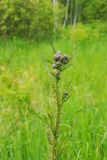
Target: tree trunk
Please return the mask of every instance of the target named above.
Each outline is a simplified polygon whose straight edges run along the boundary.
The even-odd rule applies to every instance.
[[[68,16],[68,12],[69,4],[70,0],[67,0],[66,10],[64,22],[63,27],[65,27],[67,23]]]
[[[74,15],[73,20],[73,27],[75,27],[77,23],[78,15],[78,0],[75,0]]]
[[[58,26],[58,19],[56,9],[58,4],[58,0],[53,0],[53,10],[54,22],[54,31],[55,33]]]
[[[80,5],[79,7],[80,3],[79,5],[78,0],[72,0],[71,3],[71,23],[73,26],[74,28],[76,25],[78,20],[79,14],[79,9]]]

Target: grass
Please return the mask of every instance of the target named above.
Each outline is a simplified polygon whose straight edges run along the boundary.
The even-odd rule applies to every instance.
[[[48,130],[44,122],[39,119],[37,114],[36,116],[32,109],[39,113],[44,114],[49,111],[48,105],[53,110],[53,103],[52,105],[53,96],[51,91],[52,87],[52,83],[49,74],[50,67],[43,61],[43,57],[51,58],[53,51],[50,45],[47,43],[26,42],[15,38],[14,40],[0,41],[0,160],[46,160],[50,151],[47,134]],[[68,133],[70,127],[75,123],[70,141],[64,145],[64,152],[62,155],[61,160],[107,160],[107,53],[107,39],[105,35],[99,39],[93,39],[85,41],[78,41],[74,44],[71,40],[61,40],[54,42],[55,48],[62,51],[70,54],[73,53],[73,66],[63,73],[63,79],[61,82],[61,90],[63,90],[66,81],[72,80],[73,89],[72,90],[72,98],[64,105],[62,123],[61,127],[60,148],[63,144],[64,138]]]

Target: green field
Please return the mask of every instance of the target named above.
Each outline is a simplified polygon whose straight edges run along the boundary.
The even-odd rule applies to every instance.
[[[27,42],[23,40],[15,39],[11,40],[5,41],[0,40],[0,160],[43,160],[48,159],[48,155],[50,154],[50,147],[48,143],[48,129],[45,123],[39,117],[39,115],[44,115],[51,110],[54,112],[53,92],[52,91],[53,80],[51,78],[51,64],[46,63],[43,59],[51,59],[53,55],[53,51],[52,48],[48,42],[41,43],[31,42],[33,41]],[[64,151],[59,160],[107,160],[107,37],[106,35],[99,38],[88,40],[79,40],[74,43],[72,40],[58,40],[53,42],[56,49],[73,56],[72,61],[72,67],[63,72],[61,82],[61,91],[65,88],[69,81],[72,81],[72,96],[63,107],[63,111],[61,119],[62,123],[60,127],[60,140],[59,147],[63,146],[64,137],[68,134],[71,127],[72,127],[72,135],[69,141],[64,146]]]

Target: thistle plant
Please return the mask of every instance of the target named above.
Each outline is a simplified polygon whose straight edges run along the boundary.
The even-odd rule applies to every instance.
[[[67,68],[68,68],[68,67],[70,63],[70,58],[65,54],[63,54],[59,51],[58,51],[54,54],[53,58],[52,71],[53,69],[52,74],[52,75],[54,79],[55,83],[55,90],[54,88],[55,94],[56,104],[56,108],[55,123],[53,127],[53,133],[52,150],[52,158],[50,159],[54,160],[58,160],[59,159],[58,152],[59,152],[58,147],[59,132],[60,128],[61,121],[62,109],[63,103],[67,101],[71,94],[71,89],[66,91],[65,90],[63,94],[60,93],[60,81],[62,72]]]
[[[72,89],[71,82],[69,83],[67,83],[67,87],[62,93],[60,84],[62,77],[62,72],[66,70],[67,68],[71,66],[71,57],[70,57],[66,54],[64,54],[60,51],[56,51],[54,47],[50,41],[49,41],[54,51],[54,54],[52,58],[47,60],[48,59],[43,58],[44,62],[51,64],[51,76],[53,80],[54,83],[53,88],[54,94],[53,92],[52,102],[50,105],[49,101],[46,105],[48,110],[47,111],[45,114],[39,114],[39,116],[36,112],[36,116],[42,120],[47,126],[48,127],[47,130],[48,140],[50,145],[49,149],[50,148],[49,160],[59,160],[61,157],[64,150],[64,145],[65,147],[66,141],[67,143],[70,137],[71,139],[71,129],[67,135],[67,137],[65,137],[63,142],[60,142],[60,135],[61,137],[60,127],[62,123],[62,118],[60,118],[64,115],[62,114],[63,104],[71,97]],[[54,98],[54,102],[53,100]],[[50,99],[49,100],[50,102]],[[46,158],[47,160],[47,157]]]

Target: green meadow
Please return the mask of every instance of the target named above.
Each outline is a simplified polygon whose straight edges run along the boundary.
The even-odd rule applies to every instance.
[[[48,160],[50,149],[48,133],[48,128],[44,120],[42,120],[40,115],[44,115],[49,112],[49,110],[53,111],[54,106],[53,97],[54,97],[52,88],[53,82],[51,75],[52,65],[46,61],[52,59],[54,53],[52,48],[48,41],[40,42],[30,41],[26,41],[15,38],[11,40],[0,40],[0,160]],[[64,39],[54,40],[52,42],[56,50],[60,50],[72,57],[72,66],[65,71],[63,73],[61,77],[60,89],[62,92],[71,80],[72,82],[72,97],[64,104],[61,119],[60,133],[61,133],[59,148],[64,145],[64,151],[61,155],[60,160],[107,160],[107,36],[106,35],[91,38],[85,37],[78,39],[74,40],[68,38]],[[63,143],[64,137],[68,134],[71,129],[71,136],[69,140],[66,144]]]
[[[107,160],[107,0],[0,0],[0,160]]]

